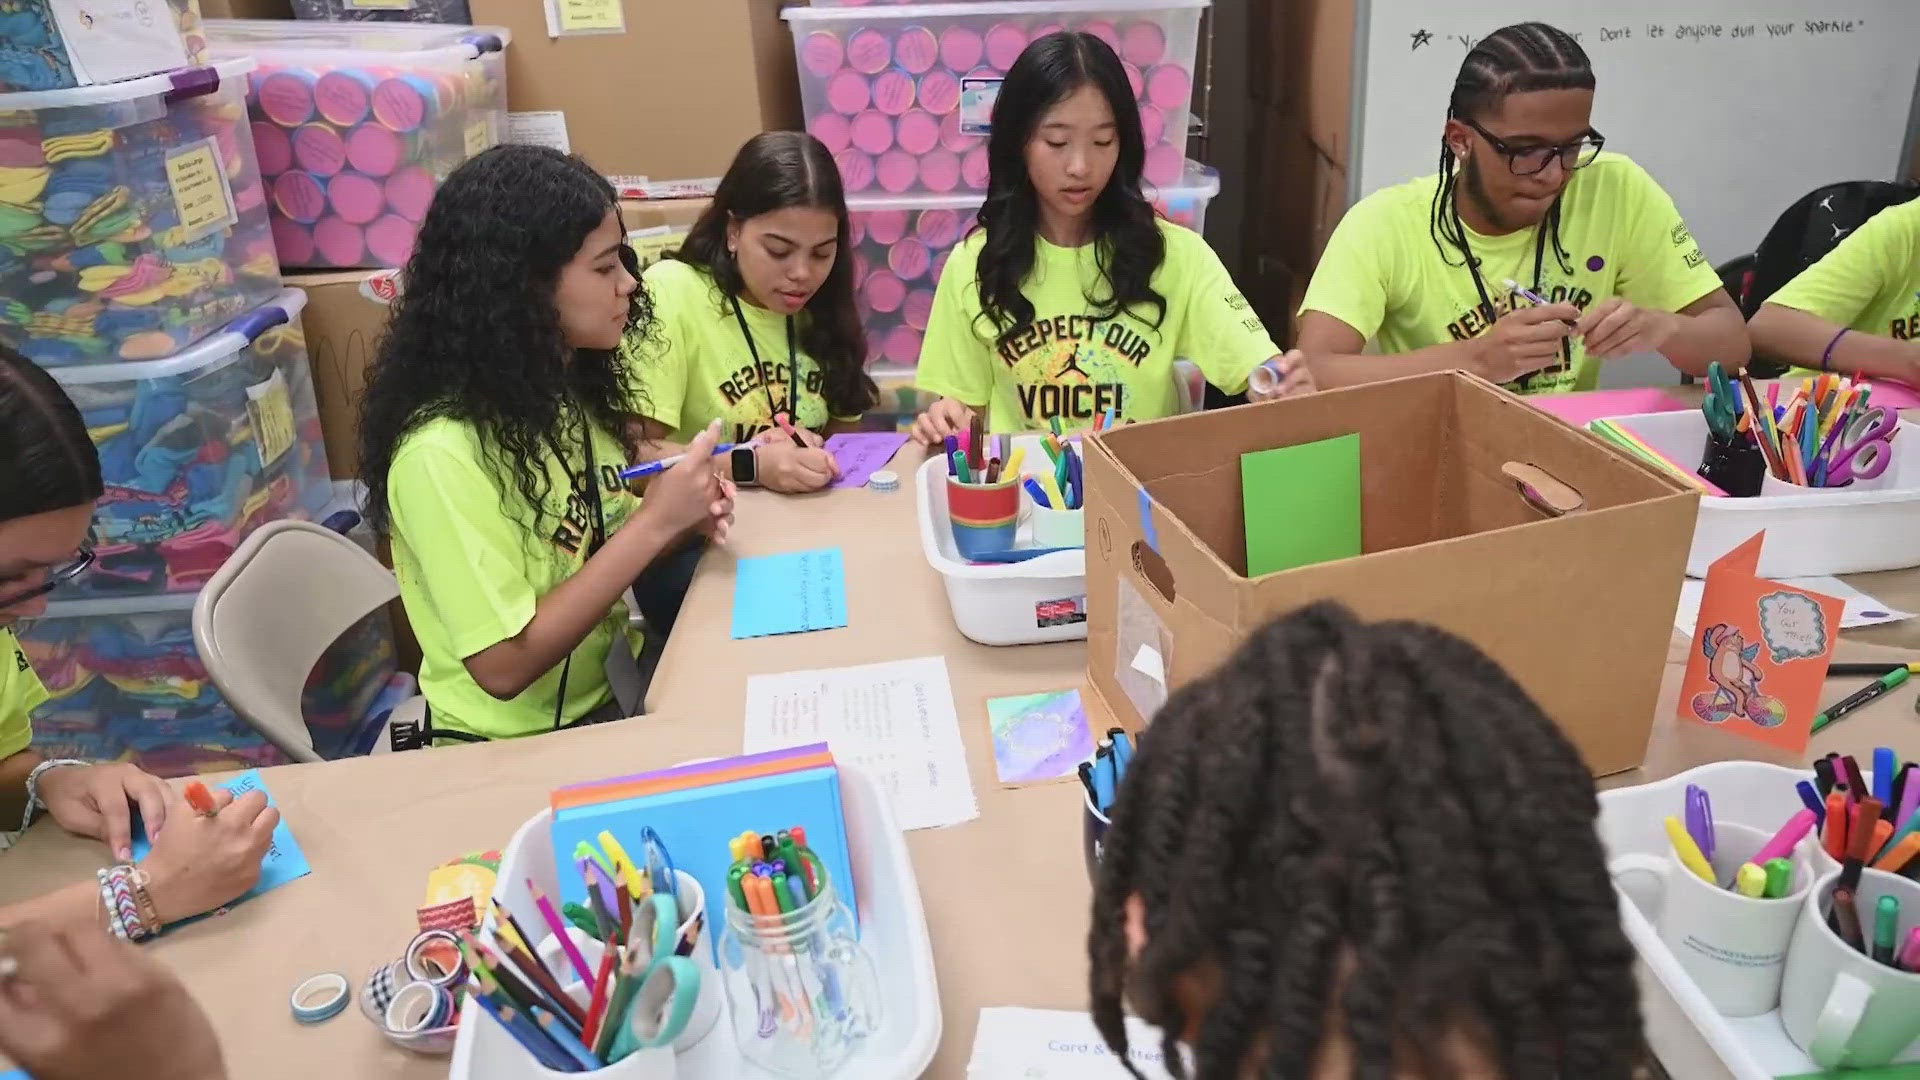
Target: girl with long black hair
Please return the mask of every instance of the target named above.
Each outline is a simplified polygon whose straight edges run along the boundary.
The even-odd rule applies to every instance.
[[[1177,411],[1172,362],[1179,356],[1194,361],[1214,386],[1231,395],[1247,389],[1250,372],[1271,359],[1280,376],[1257,397],[1311,390],[1310,376],[1291,354],[1282,356],[1212,250],[1198,234],[1158,218],[1140,183],[1145,150],[1138,108],[1119,57],[1099,37],[1061,30],[1032,42],[1007,73],[994,105],[988,147],[991,178],[978,229],[956,249],[941,275],[916,377],[918,387],[942,396],[913,426],[916,437],[929,444],[966,428],[977,411],[986,410],[989,431],[1045,430],[1056,418],[1068,429],[1086,429],[1110,410],[1121,420],[1151,420]]]

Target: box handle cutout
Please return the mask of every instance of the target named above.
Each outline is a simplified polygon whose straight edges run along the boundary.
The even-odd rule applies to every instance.
[[[1131,547],[1132,561],[1135,569],[1161,599],[1170,604],[1175,600],[1176,594],[1172,573],[1168,565],[1155,549],[1137,540]]]
[[[1536,465],[1509,461],[1502,466],[1502,472],[1513,481],[1520,496],[1531,506],[1550,517],[1560,517],[1579,512],[1585,508],[1584,496],[1576,489],[1564,483]]]

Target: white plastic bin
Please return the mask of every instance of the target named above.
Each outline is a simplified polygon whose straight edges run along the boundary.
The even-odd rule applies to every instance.
[[[57,592],[55,600],[197,592],[254,528],[285,517],[316,518],[332,499],[331,483],[300,318],[307,297],[303,290],[286,288],[278,297],[190,348],[164,360],[55,368],[53,374],[79,408],[100,456],[107,491],[95,508],[95,566]]]
[[[834,1075],[841,1080],[908,1080],[919,1077],[933,1059],[943,1030],[936,975],[920,894],[903,834],[882,790],[868,776],[842,761],[838,766],[852,875],[859,898],[861,943],[875,964],[885,1011],[881,1026]],[[531,877],[548,895],[559,895],[556,863],[550,839],[552,811],[545,808],[518,830],[503,854],[499,874],[501,903],[524,927],[541,924],[525,881]],[[544,1074],[499,1026],[468,1001],[463,1008],[449,1073],[450,1080],[531,1080]],[[744,1061],[735,1047],[730,1025],[722,1020],[701,1041],[677,1054],[678,1080],[757,1080],[775,1075]],[[721,931],[709,925],[699,949],[711,949]],[[703,890],[724,889],[725,883],[701,881]]]
[[[915,369],[939,277],[953,248],[973,230],[984,193],[970,192],[949,195],[853,196],[848,199],[857,301],[869,342],[868,366],[890,374]],[[1162,215],[1177,224],[1202,232],[1206,207],[1221,189],[1217,170],[1189,160],[1178,182],[1146,192]]]
[[[947,460],[937,455],[926,460],[916,473],[916,495],[920,537],[925,557],[943,579],[957,629],[969,639],[985,645],[1010,645],[1086,639],[1085,549],[1063,551],[1011,564],[972,564],[960,556],[953,540],[947,508]],[[1016,436],[1015,442],[1026,447],[1021,475],[1034,475],[1049,460],[1036,436]],[[1023,511],[1015,546],[1033,547],[1030,525]]]
[[[1146,143],[1145,178],[1155,184],[1178,184],[1184,170],[1200,16],[1210,0],[1057,0],[1048,4],[1001,0],[994,2],[862,7],[787,7],[782,13],[794,36],[806,126],[834,152],[850,195],[870,191],[897,194],[984,190],[987,181],[986,132],[999,81],[1031,40],[1061,29],[1083,30],[1106,39],[1121,55],[1139,102]]]
[[[95,0],[83,6],[70,0],[13,0],[0,7],[0,92],[52,90],[107,83],[207,63],[199,0],[163,0],[168,18],[154,18],[154,0]],[[75,30],[86,36],[95,24],[82,17],[105,21],[116,29],[111,34],[97,34],[78,47],[69,33]]]
[[[1920,425],[1901,420],[1901,434],[1892,440],[1893,460],[1881,477],[1845,488],[1795,489],[1801,493],[1742,498],[1702,496],[1686,572],[1703,578],[1711,563],[1764,528],[1767,534],[1757,572],[1766,577],[1793,577],[1866,572],[1920,566],[1920,459]],[[1696,410],[1614,417],[1612,421],[1682,466],[1699,466],[1708,432],[1704,415]]]
[[[269,189],[273,234],[281,264],[290,268],[402,267],[410,254],[417,229],[440,181],[463,161],[501,141],[505,129],[507,28],[483,26],[268,20],[208,20],[213,55],[249,55],[259,60],[248,98],[262,175]]]
[[[98,86],[0,95],[0,339],[44,366],[156,359],[173,354],[271,298],[281,286],[245,104],[245,78],[254,62],[238,59]]]

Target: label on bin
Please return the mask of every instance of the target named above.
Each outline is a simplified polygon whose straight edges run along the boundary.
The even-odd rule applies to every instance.
[[[491,147],[494,143],[489,123],[490,115],[483,112],[467,125],[465,132],[465,155],[470,158]]]
[[[961,79],[961,95],[959,107],[959,128],[963,134],[984,136],[990,134],[992,110],[1003,82],[1000,78],[970,77]]]
[[[216,230],[234,225],[238,218],[227,176],[221,165],[217,140],[211,136],[176,149],[166,156],[165,169],[179,225],[185,235],[179,243],[190,243]]]
[[[281,371],[277,370],[267,381],[247,388],[249,414],[255,437],[255,445],[263,469],[271,467],[291,448],[295,438],[295,424],[288,386]]]
[[[1087,621],[1085,595],[1042,601],[1036,604],[1036,626],[1042,628],[1083,623]]]

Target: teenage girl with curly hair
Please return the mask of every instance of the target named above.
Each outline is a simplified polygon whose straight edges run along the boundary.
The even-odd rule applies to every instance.
[[[733,492],[709,464],[718,429],[702,430],[687,448],[688,460],[653,479],[643,503],[617,475],[640,449],[624,440],[636,391],[617,355],[624,336],[650,333],[652,308],[637,280],[612,187],[580,159],[547,148],[510,145],[487,150],[456,169],[439,189],[422,225],[369,380],[361,426],[362,478],[368,488],[367,518],[391,542],[404,605],[423,650],[421,681],[435,734],[460,739],[511,737],[617,716],[607,663],[630,648],[623,597],[642,570],[692,530],[724,537]]]
[[[1124,1062],[1123,1001],[1164,1031],[1168,1066],[1184,1076],[1178,1043],[1186,1044],[1200,1080],[1465,1080],[1626,1080],[1639,1057],[1640,1026],[1629,950],[1594,826],[1597,806],[1589,773],[1575,749],[1507,673],[1473,646],[1431,626],[1404,622],[1362,623],[1338,604],[1320,603],[1267,626],[1213,675],[1174,694],[1142,739],[1114,806],[1094,901],[1089,948],[1094,1019]]]

